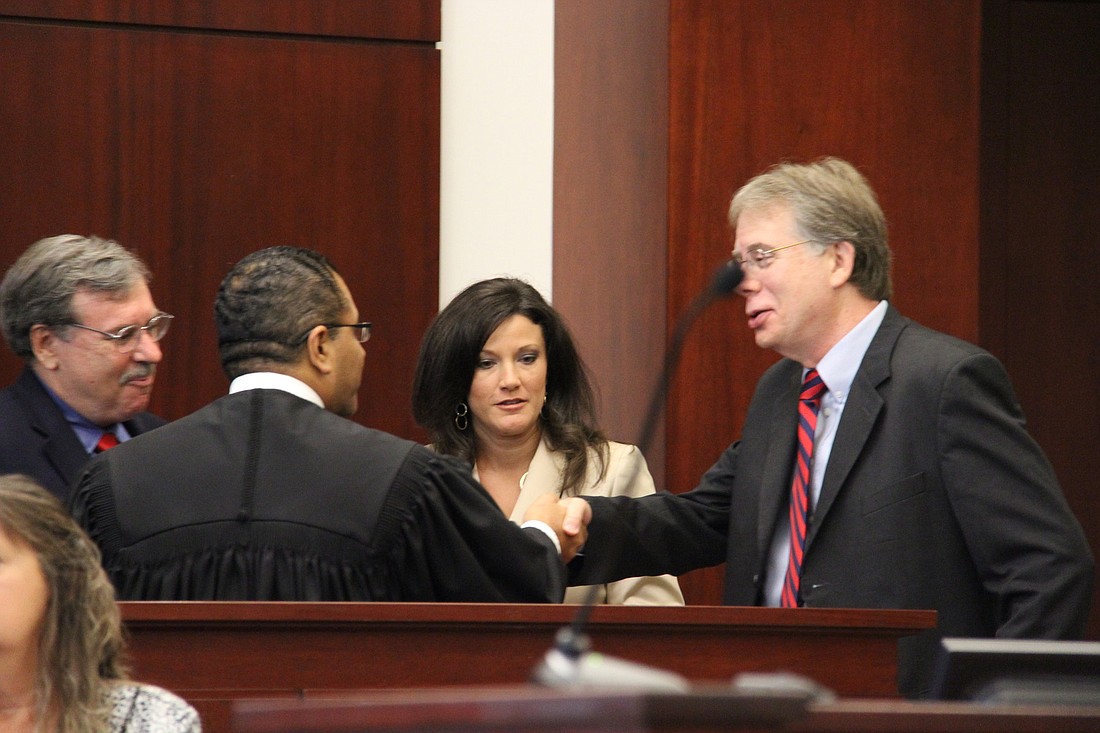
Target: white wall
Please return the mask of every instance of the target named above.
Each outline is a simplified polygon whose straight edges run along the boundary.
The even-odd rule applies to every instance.
[[[525,278],[549,299],[552,295],[553,98],[554,0],[442,0],[441,82],[440,307],[467,285],[488,276],[509,275]]]

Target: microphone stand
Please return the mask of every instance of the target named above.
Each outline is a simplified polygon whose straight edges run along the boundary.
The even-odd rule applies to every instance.
[[[643,665],[602,655],[591,651],[591,642],[585,630],[595,602],[598,585],[588,587],[584,600],[570,625],[558,630],[553,645],[532,673],[532,681],[548,687],[577,687],[586,684],[682,692],[688,689],[688,682],[679,675]],[[673,372],[680,358],[686,335],[699,316],[712,302],[733,292],[743,279],[743,272],[738,264],[731,259],[716,270],[708,287],[695,297],[678,320],[664,358],[662,369],[651,396],[637,446],[644,456],[651,444]]]

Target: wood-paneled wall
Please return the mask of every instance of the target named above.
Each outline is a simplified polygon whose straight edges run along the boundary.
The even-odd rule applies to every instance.
[[[614,441],[637,443],[649,394],[662,360],[666,330],[668,159],[668,0],[557,0],[555,7],[554,273],[554,306],[563,313],[600,390],[605,430]],[[664,477],[664,432],[644,451],[656,481]]]
[[[1093,385],[1100,366],[1100,301],[1095,284],[1100,280],[1100,61],[1100,4],[1080,2],[1029,2],[1018,0],[984,2],[983,49],[981,268],[980,343],[1002,358],[1013,380],[1031,432],[1050,458],[1072,508],[1084,527],[1095,554],[1100,556],[1100,467],[1100,392]],[[1100,589],[1094,592],[1089,638],[1100,638]]]
[[[211,308],[218,283],[233,262],[251,251],[275,244],[305,245],[327,254],[346,278],[363,316],[376,324],[367,354],[358,421],[410,437],[421,437],[410,416],[411,375],[421,334],[437,309],[439,189],[439,0],[333,3],[320,0],[242,0],[232,3],[123,3],[83,1],[3,0],[0,4],[0,206],[0,267],[5,269],[33,240],[66,232],[107,236],[138,252],[155,273],[152,288],[157,305],[176,316],[155,390],[152,410],[175,419],[224,393],[227,384],[218,363]],[[22,365],[7,351],[0,358],[0,382],[10,382]]]

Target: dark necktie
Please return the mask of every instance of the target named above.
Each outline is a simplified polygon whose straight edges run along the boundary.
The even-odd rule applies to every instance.
[[[803,383],[798,406],[797,452],[791,491],[789,512],[790,524],[790,554],[781,595],[781,606],[786,607],[797,607],[801,605],[800,588],[801,572],[810,507],[810,474],[816,424],[822,397],[826,388],[816,369],[811,369],[806,375]]]
[[[120,442],[114,432],[109,431],[105,431],[101,436],[97,442],[94,449],[94,453],[99,453],[114,447],[118,445]]]

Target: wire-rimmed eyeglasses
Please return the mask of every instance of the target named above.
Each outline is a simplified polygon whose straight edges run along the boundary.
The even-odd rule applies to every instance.
[[[758,269],[766,269],[773,261],[777,252],[814,241],[813,238],[782,246],[770,248],[756,247],[748,249],[743,255],[735,250],[731,252],[732,259],[742,270],[746,270],[746,266]]]
[[[166,313],[157,313],[144,325],[131,324],[123,327],[114,332],[107,331],[75,322],[61,325],[68,327],[73,327],[95,332],[112,341],[119,352],[125,354],[135,350],[142,332],[148,335],[152,341],[160,341],[166,334],[174,316]]]

